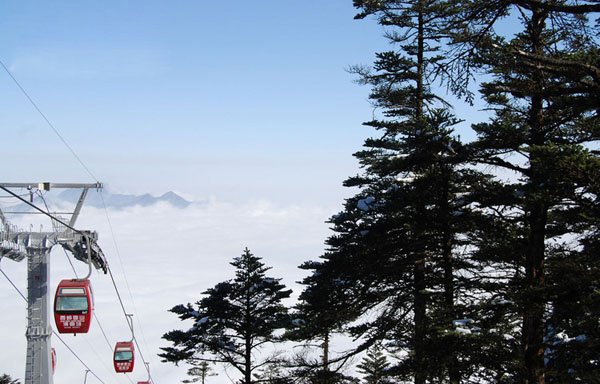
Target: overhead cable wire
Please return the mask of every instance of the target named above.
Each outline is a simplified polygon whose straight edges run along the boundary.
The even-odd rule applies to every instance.
[[[89,236],[82,231],[75,228],[66,223],[62,220],[45,211],[34,204],[24,199],[20,196],[11,191],[7,188],[1,185],[0,184],[0,189],[1,189],[35,209],[41,213],[49,217],[53,220],[61,224],[67,228],[72,230],[84,236]]]
[[[77,154],[60,133],[41,110],[35,102],[17,80],[6,66],[2,60],[0,60],[0,63],[4,69],[13,81],[29,101],[32,105],[58,137],[69,150],[72,154],[91,177],[96,181],[98,181],[94,175]]]
[[[62,249],[71,267],[75,274],[76,278],[78,278],[78,276],[75,269],[74,264],[72,262],[71,258],[70,258],[68,253],[67,252],[63,247]]]
[[[39,190],[37,190],[37,195],[39,196],[43,203],[46,209],[46,210],[51,216],[52,217],[51,222],[53,229],[56,232],[58,232],[58,227],[56,222],[53,217],[53,216],[50,211],[49,207],[44,197],[43,193]]]
[[[112,345],[109,340],[100,321],[97,316],[96,312],[93,312],[93,316],[98,324],[99,327],[104,338],[107,343],[108,347],[112,350]],[[77,279],[79,278],[78,274],[68,254],[64,248],[62,248],[74,274]]]
[[[13,196],[0,196],[0,199],[4,199],[4,198],[8,199],[9,198],[13,198]],[[24,197],[26,196],[30,196],[30,194],[29,193],[25,194],[19,195]]]
[[[108,338],[95,312],[93,312],[93,315],[96,321],[107,344],[110,350],[112,350],[112,345],[108,339]]]
[[[100,379],[93,370],[92,371],[75,352],[62,338],[57,332],[53,330],[53,335],[57,337],[63,344],[77,359],[85,368],[91,372],[93,376],[97,378],[101,383],[105,384],[103,380]]]
[[[111,269],[108,267],[107,269],[111,278],[114,287],[118,297],[121,307],[126,318],[127,318],[127,313],[123,302],[121,296],[119,292]],[[138,354],[139,352],[142,362],[145,364],[147,373],[148,373],[149,377],[151,377],[147,362],[143,355],[142,350],[140,347],[136,337],[134,335],[133,339],[138,349]],[[129,325],[133,335],[133,320],[130,325]]]
[[[105,201],[102,192],[100,192],[101,199],[109,228],[119,263],[123,272],[123,276],[127,290],[128,290],[132,305],[134,309],[134,312],[138,312],[136,307],[134,298],[128,282],[127,275],[125,272],[125,268],[123,264],[121,255],[120,250],[116,241],[116,238]],[[138,323],[144,344],[147,346],[148,344],[145,337],[144,330],[138,316],[136,320]],[[119,297],[124,314],[127,318],[127,313],[122,302],[121,298]],[[116,284],[113,277],[111,271],[111,278],[113,278],[113,284],[115,285],[115,289],[117,289]],[[133,321],[132,322],[129,327],[133,327]],[[138,344],[138,348],[141,352],[141,349]],[[131,330],[133,334],[133,328]]]
[[[0,271],[9,282],[15,289],[19,294],[25,301],[25,302],[29,301],[27,299],[22,293],[19,289],[6,274],[0,267]]]

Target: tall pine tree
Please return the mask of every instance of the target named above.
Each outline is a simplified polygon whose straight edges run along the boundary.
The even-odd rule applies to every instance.
[[[597,174],[598,156],[590,146],[598,140],[599,129],[596,74],[598,50],[586,13],[600,10],[596,1],[524,1],[458,2],[466,21],[458,31],[458,46],[469,45],[463,53],[475,53],[475,66],[485,69],[493,78],[482,86],[482,95],[495,113],[490,122],[474,125],[478,138],[471,146],[474,161],[494,169],[495,173],[513,177],[497,178],[491,189],[483,189],[479,208],[497,224],[482,230],[476,242],[477,258],[490,266],[494,276],[477,277],[481,287],[491,298],[486,319],[497,324],[493,331],[502,330],[513,349],[496,348],[492,355],[502,359],[485,363],[497,371],[500,381],[529,383],[562,382],[590,377],[590,369],[595,369],[590,352],[595,350],[597,327],[583,320],[584,314],[597,315],[594,290],[597,282],[588,272],[597,269],[598,262],[588,257],[596,225],[587,212],[598,202],[593,187]],[[500,19],[517,13],[523,30],[513,36],[500,36],[493,33]],[[489,241],[494,233],[503,241]],[[583,352],[584,359],[572,359],[575,355]],[[579,281],[574,290],[572,281]]]
[[[462,374],[458,348],[458,336],[453,327],[453,320],[461,316],[455,304],[458,294],[455,273],[462,261],[455,258],[460,242],[458,233],[465,230],[469,214],[462,195],[470,193],[470,186],[477,177],[477,173],[461,167],[464,157],[462,145],[453,134],[453,126],[458,122],[449,111],[446,103],[431,92],[431,79],[442,58],[437,53],[437,46],[446,34],[443,28],[446,19],[452,12],[443,1],[354,1],[360,11],[358,18],[376,15],[380,23],[388,28],[388,37],[400,50],[378,53],[373,68],[353,68],[363,84],[371,86],[371,101],[381,112],[377,118],[364,124],[376,129],[380,135],[365,141],[365,149],[355,154],[365,172],[347,180],[345,186],[360,188],[360,193],[346,201],[345,209],[331,220],[335,234],[327,240],[328,248],[322,263],[314,264],[313,283],[306,291],[319,291],[324,285],[333,292],[331,300],[344,300],[345,310],[338,313],[345,322],[355,320],[346,328],[352,335],[363,338],[364,342],[357,350],[363,350],[378,340],[386,340],[388,347],[400,352],[403,357],[393,369],[397,376],[421,384],[429,378],[448,378],[452,382],[459,382]],[[312,301],[316,309],[319,305],[318,301]]]

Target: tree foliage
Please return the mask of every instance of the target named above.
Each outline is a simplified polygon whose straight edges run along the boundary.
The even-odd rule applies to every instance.
[[[371,87],[370,99],[377,112],[366,124],[379,134],[366,140],[362,151],[355,153],[363,172],[347,180],[344,185],[360,189],[354,197],[347,199],[341,212],[331,218],[334,234],[327,239],[328,248],[320,261],[303,264],[313,274],[306,279],[300,305],[309,335],[332,330],[344,331],[363,341],[354,349],[355,354],[382,340],[401,357],[390,369],[398,379],[416,382],[511,382],[536,383],[587,380],[597,374],[598,321],[598,291],[598,260],[590,256],[597,250],[599,104],[598,89],[598,23],[594,24],[587,17],[600,10],[598,1],[429,1],[355,0],[359,18],[373,17],[386,28],[386,36],[398,50],[377,53],[373,67],[353,67],[361,83]],[[464,143],[452,131],[458,122],[439,95],[431,91],[433,79],[441,79],[454,92],[472,102],[475,95],[469,85],[484,74],[481,93],[490,110],[490,121],[473,124],[476,140]],[[497,34],[502,23],[522,27],[514,33]]]
[[[210,376],[217,376],[217,374],[212,372],[212,369],[207,361],[188,361],[193,366],[188,369],[187,373],[191,378],[183,381],[183,383],[193,383],[200,382],[201,384],[205,384],[206,378]]]
[[[395,367],[396,376],[405,378],[414,377],[417,384],[450,370],[454,381],[458,380],[458,344],[452,331],[452,321],[457,315],[456,298],[460,289],[453,275],[463,262],[455,257],[461,244],[457,234],[466,230],[468,213],[462,195],[469,193],[471,186],[478,177],[476,172],[462,168],[465,156],[461,143],[453,133],[453,126],[459,122],[452,114],[443,100],[431,91],[431,82],[443,60],[438,51],[439,42],[448,36],[443,24],[454,12],[441,1],[396,2],[392,1],[354,1],[355,6],[360,9],[359,18],[375,15],[381,24],[388,27],[388,37],[399,50],[377,53],[373,68],[353,67],[361,83],[371,87],[370,101],[382,112],[364,124],[375,129],[379,135],[366,139],[363,150],[355,154],[364,172],[345,181],[346,186],[359,188],[361,192],[346,201],[344,210],[331,218],[334,234],[327,241],[328,248],[321,262],[309,264],[314,274],[305,281],[307,287],[301,296],[313,322],[339,327],[339,321],[348,324],[346,331],[364,341],[358,350],[364,350],[377,341],[386,341],[402,355]],[[330,292],[325,299],[316,292]]]
[[[358,372],[364,375],[363,380],[365,384],[389,384],[393,382],[390,378],[389,368],[390,364],[381,347],[377,345],[368,350],[366,356],[362,359],[361,363],[357,365]]]
[[[0,375],[0,384],[20,384],[20,381],[17,379],[11,379],[13,378],[9,375],[7,374],[4,374]]]
[[[549,341],[565,331],[562,316],[572,317],[557,308],[565,305],[566,292],[574,293],[565,283],[567,277],[578,279],[585,277],[585,270],[598,268],[597,263],[581,254],[596,225],[583,212],[595,205],[596,193],[590,193],[590,182],[597,177],[598,156],[588,146],[599,139],[598,99],[593,89],[594,75],[580,71],[590,60],[597,63],[598,48],[585,14],[598,5],[571,2],[535,1],[510,1],[501,3],[461,2],[463,29],[458,45],[467,44],[474,53],[473,62],[492,77],[482,85],[481,93],[493,112],[490,121],[473,125],[478,139],[469,145],[473,161],[488,166],[496,173],[511,173],[515,176],[505,181],[496,177],[500,185],[483,191],[479,210],[490,218],[503,233],[502,242],[490,242],[489,234],[483,232],[472,241],[478,250],[475,257],[495,270],[496,285],[480,275],[475,279],[486,283],[485,290],[496,297],[486,309],[498,320],[492,329],[503,329],[503,335],[511,335],[508,349],[501,343],[491,355],[504,358],[502,366],[482,356],[480,363],[489,367],[503,380],[536,383],[577,378],[580,371],[563,367],[561,374],[555,371],[563,362],[553,363],[554,350],[566,348],[565,343]],[[494,34],[494,25],[512,10],[519,11],[521,29],[511,37]],[[598,282],[585,278],[578,295],[569,297],[579,302],[589,300],[590,289]],[[585,330],[570,328],[569,335]],[[567,343],[570,347],[579,348],[578,343]],[[497,257],[502,249],[507,257]]]
[[[280,280],[264,275],[270,268],[265,266],[259,257],[255,256],[246,248],[242,255],[235,258],[231,264],[236,270],[234,279],[222,282],[204,292],[204,297],[194,304],[178,305],[172,308],[171,312],[176,313],[180,319],[193,321],[192,327],[186,330],[172,330],[162,337],[171,342],[173,347],[160,348],[165,352],[159,355],[166,361],[177,363],[183,361],[193,362],[199,360],[229,364],[239,371],[243,377],[242,383],[248,384],[252,383],[252,375],[255,370],[273,361],[268,357],[257,362],[255,355],[265,344],[280,342],[280,337],[275,332],[288,326],[289,319],[286,308],[281,301],[290,296],[292,290],[286,290]]]

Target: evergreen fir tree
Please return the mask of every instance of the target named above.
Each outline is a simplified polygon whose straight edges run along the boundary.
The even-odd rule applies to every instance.
[[[336,290],[332,285],[332,280],[322,262],[306,262],[299,267],[313,272],[300,282],[306,287],[301,293],[297,304],[295,305],[290,328],[286,333],[286,338],[295,341],[304,341],[305,348],[298,351],[294,357],[294,366],[298,367],[296,372],[305,377],[311,372],[322,372],[321,376],[332,370],[338,370],[344,366],[344,359],[331,368],[330,363],[329,341],[335,333],[343,333],[344,322],[357,316],[351,313],[352,307],[347,305],[349,297],[345,296],[343,291]],[[309,347],[317,347],[321,352],[321,358],[317,360],[307,357]]]
[[[16,379],[12,379],[12,378],[10,375],[6,374],[2,374],[0,377],[0,384],[20,384],[20,381]]]
[[[200,382],[201,384],[205,384],[206,378],[210,376],[216,376],[219,374],[212,373],[212,369],[207,361],[188,361],[193,367],[189,368],[187,374],[192,377],[191,379],[183,380],[183,383],[193,383]]]
[[[363,380],[365,384],[388,384],[392,383],[389,377],[388,369],[390,364],[386,356],[384,355],[380,346],[376,345],[368,350],[366,356],[363,358],[361,363],[357,365],[358,372],[364,375]]]
[[[261,368],[259,372],[255,376],[255,382],[259,383],[274,384],[292,384],[294,381],[285,374],[279,364],[280,363],[270,363]]]
[[[379,131],[381,136],[365,140],[365,149],[355,154],[364,170],[363,174],[348,179],[344,185],[361,189],[356,196],[347,200],[343,211],[331,219],[335,234],[327,240],[328,249],[321,264],[314,264],[314,278],[305,292],[332,290],[330,308],[345,306],[335,320],[356,320],[347,329],[352,335],[363,338],[364,342],[357,350],[364,350],[378,340],[385,340],[400,351],[406,352],[393,369],[398,377],[421,384],[429,378],[449,377],[450,382],[459,382],[463,368],[459,361],[458,339],[453,327],[453,320],[460,317],[456,301],[458,289],[454,272],[461,267],[462,260],[454,258],[460,243],[458,232],[466,231],[469,213],[462,195],[469,193],[470,183],[477,179],[477,173],[461,167],[464,157],[462,146],[452,129],[457,122],[440,98],[430,92],[431,77],[442,58],[436,54],[438,42],[444,37],[443,22],[450,14],[445,2],[437,1],[400,2],[396,1],[355,1],[355,6],[362,10],[358,18],[376,14],[381,24],[390,27],[388,37],[400,47],[400,52],[391,51],[379,53],[372,69],[355,67],[353,71],[360,76],[360,82],[372,87],[371,100],[382,111],[379,117],[365,124]],[[318,308],[320,304],[307,295],[306,299]]]
[[[241,256],[235,258],[231,265],[236,268],[235,278],[218,284],[204,292],[204,297],[196,303],[196,308],[190,304],[174,306],[170,311],[177,314],[181,320],[193,320],[193,326],[186,330],[174,330],[165,334],[163,338],[173,343],[173,347],[160,348],[165,352],[159,355],[166,361],[176,363],[183,361],[196,361],[201,360],[229,364],[239,371],[244,378],[239,382],[246,384],[252,384],[252,373],[260,366],[270,362],[269,358],[265,361],[255,361],[254,353],[263,348],[265,344],[279,342],[280,338],[274,331],[288,327],[289,318],[286,307],[280,302],[291,295],[291,290],[286,290],[281,281],[264,275],[270,268],[265,266],[259,257],[255,256],[246,248]]]
[[[545,383],[589,377],[594,368],[588,353],[593,351],[595,328],[583,320],[582,313],[595,314],[593,287],[598,281],[584,272],[598,269],[597,261],[587,257],[592,242],[589,236],[596,231],[594,221],[585,211],[597,204],[597,195],[592,190],[597,173],[598,155],[587,146],[598,139],[599,128],[597,97],[593,97],[598,78],[588,60],[598,57],[598,50],[585,13],[599,10],[596,2],[546,1],[525,1],[501,2],[458,2],[467,22],[460,30],[459,42],[471,44],[465,52],[475,52],[475,65],[487,70],[495,79],[482,85],[482,93],[495,114],[489,123],[475,124],[478,139],[471,147],[475,160],[501,173],[511,172],[515,177],[489,184],[492,188],[482,190],[479,208],[496,223],[494,227],[486,227],[474,239],[475,257],[490,269],[480,272],[476,279],[490,298],[488,306],[480,308],[489,329],[504,335],[508,345],[498,344],[490,354],[496,360],[481,358],[481,363],[497,373],[493,377],[499,382]],[[512,38],[493,34],[495,24],[514,10],[519,13],[523,29]],[[579,342],[561,343],[560,334],[568,340],[579,335],[587,335]],[[577,290],[571,289],[573,280],[579,282]],[[581,360],[572,358],[581,352],[585,357]],[[575,299],[575,306],[566,303]]]

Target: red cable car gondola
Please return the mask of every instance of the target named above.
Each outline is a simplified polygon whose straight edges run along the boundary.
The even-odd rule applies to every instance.
[[[114,351],[114,368],[117,373],[121,373],[132,372],[134,368],[135,359],[134,352],[134,345],[133,341],[125,342],[117,342]]]
[[[61,281],[57,287],[54,304],[54,312],[55,322],[58,329],[59,333],[87,333],[89,329],[91,322],[93,310],[93,296],[89,279],[68,279]]]

